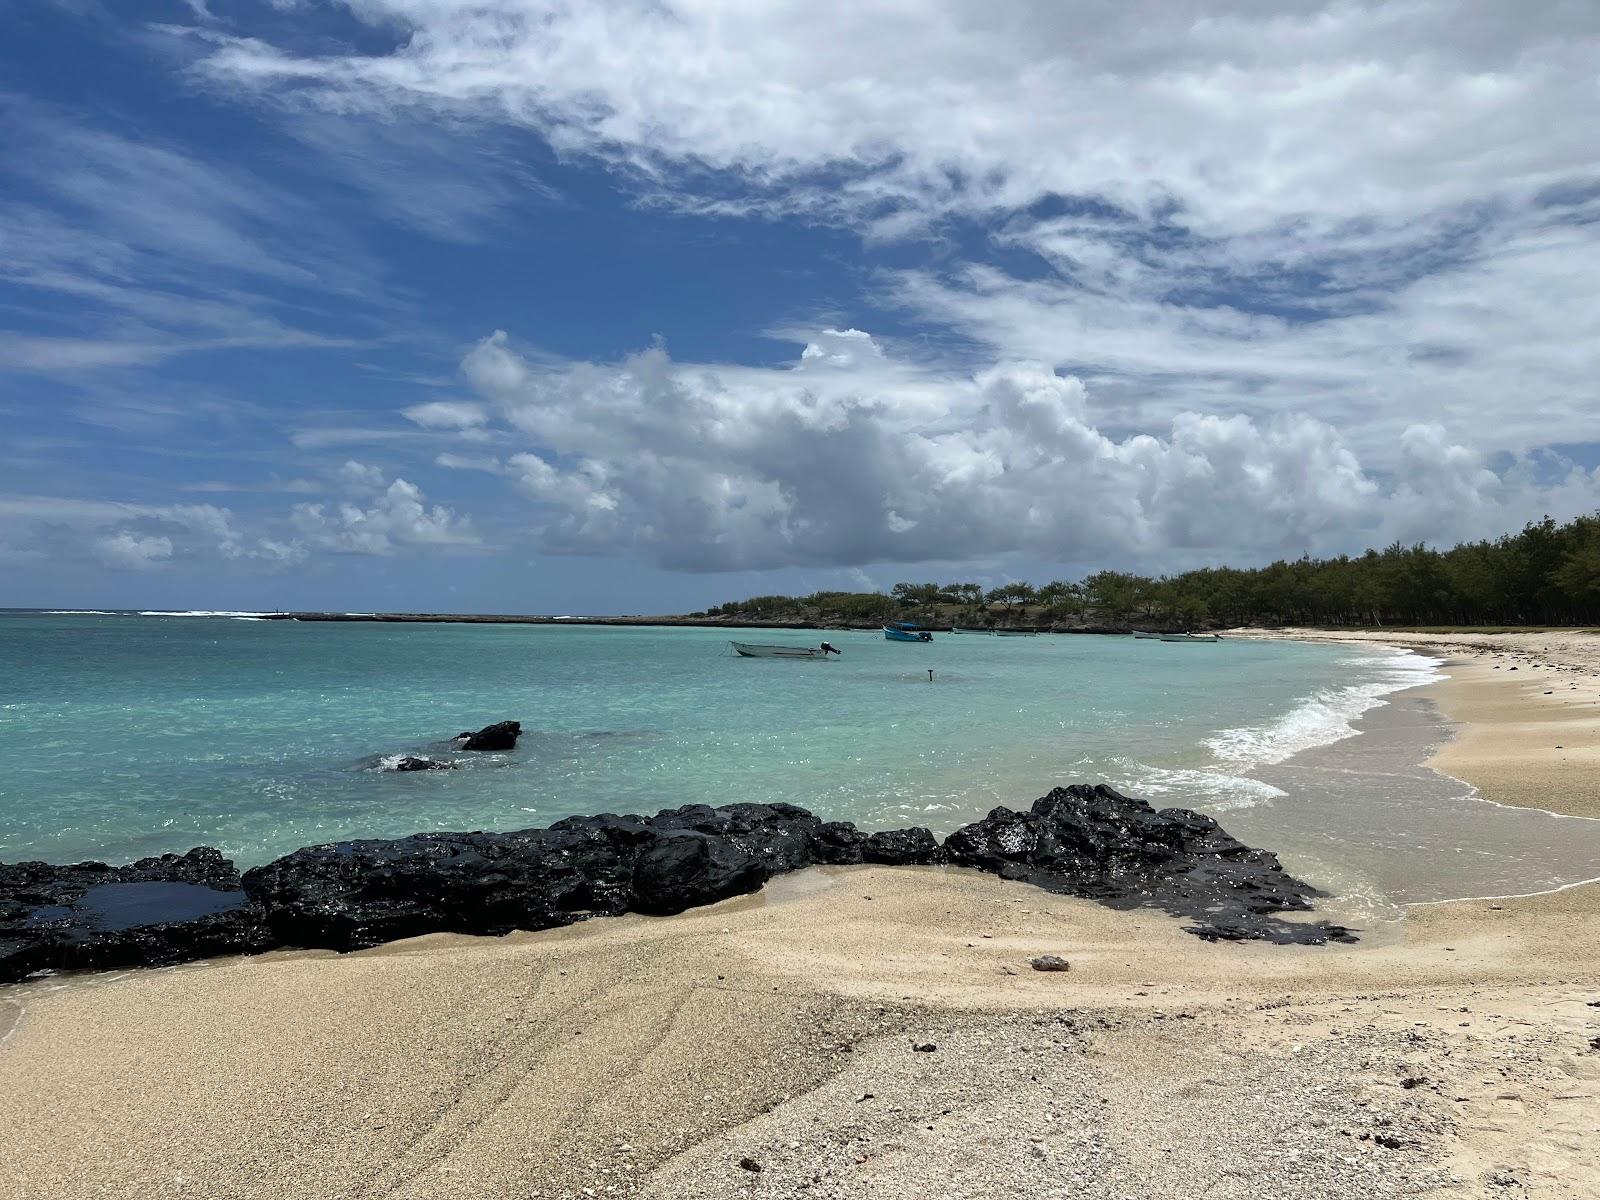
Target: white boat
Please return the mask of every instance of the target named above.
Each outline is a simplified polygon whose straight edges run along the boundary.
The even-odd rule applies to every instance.
[[[951,632],[954,634],[973,635],[989,635],[994,633],[995,631],[991,629],[952,626]]]
[[[817,647],[810,647],[789,645],[751,644],[735,642],[729,642],[740,657],[788,658],[803,659],[825,659],[830,654],[841,654],[837,648],[826,642]]]
[[[1220,642],[1220,635],[1215,634],[1201,635],[1190,633],[1159,634],[1160,640],[1167,642]]]

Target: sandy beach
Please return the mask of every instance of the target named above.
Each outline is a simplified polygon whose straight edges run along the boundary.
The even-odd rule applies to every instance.
[[[775,880],[763,893],[662,920],[633,916],[501,939],[423,938],[353,955],[273,954],[129,974],[41,980],[0,992],[0,1194],[9,1197],[921,1197],[1185,1197],[1596,1196],[1600,1177],[1600,886],[1518,899],[1424,905],[1354,946],[1304,947],[1204,943],[1158,912],[1124,913],[953,868],[830,868]],[[1600,703],[1600,637],[1536,635],[1382,639],[1438,649],[1452,664],[1432,698],[1462,729],[1434,764],[1500,803],[1600,816],[1595,760]],[[1070,960],[1066,974],[1031,970],[1041,953]]]
[[[1496,802],[1589,817],[1600,817],[1600,787],[1586,782],[1600,765],[1600,634],[1571,631],[1524,633],[1338,633],[1292,629],[1239,631],[1252,636],[1349,643],[1402,645],[1449,660],[1449,677],[1433,693],[1444,712],[1461,726],[1459,734],[1433,761],[1439,770],[1472,783]]]

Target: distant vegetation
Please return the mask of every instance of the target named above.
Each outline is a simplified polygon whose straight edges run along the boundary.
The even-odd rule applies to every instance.
[[[1078,581],[1055,581],[1036,587],[1022,581],[987,590],[974,583],[899,583],[888,593],[819,592],[805,597],[759,596],[709,609],[707,615],[770,620],[859,623],[898,619],[985,626],[1032,625],[1121,628],[1135,623],[1188,627],[1252,624],[1505,626],[1600,624],[1600,513],[1560,525],[1550,518],[1529,524],[1521,533],[1443,550],[1397,544],[1356,557],[1279,561],[1258,569],[1209,568],[1156,578],[1105,570]]]

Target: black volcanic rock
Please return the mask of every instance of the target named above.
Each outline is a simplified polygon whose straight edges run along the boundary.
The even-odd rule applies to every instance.
[[[819,864],[948,862],[1120,907],[1151,906],[1194,919],[1189,929],[1201,937],[1318,943],[1351,935],[1335,925],[1283,922],[1278,914],[1309,909],[1316,890],[1286,874],[1274,855],[1239,844],[1208,817],[1180,809],[1155,810],[1107,786],[1056,789],[1023,813],[1002,807],[951,835],[943,847],[922,827],[866,835],[847,822],[828,822],[789,804],[690,805],[649,816],[573,816],[547,827],[512,832],[423,833],[397,839],[350,841],[304,848],[240,876],[217,851],[204,848],[115,868],[92,862],[63,868],[35,862],[0,867],[0,983],[46,968],[156,965],[204,956],[288,946],[351,950],[432,932],[492,934],[549,928],[628,911],[667,915],[759,889],[771,876]]]
[[[1189,931],[1209,940],[1255,940],[1308,944],[1355,940],[1348,930],[1332,924],[1288,922],[1276,918],[1278,913],[1309,910],[1318,890],[1290,876],[1271,852],[1249,848],[1225,833],[1213,819],[1185,809],[1154,810],[1144,801],[1125,796],[1106,786],[1076,786],[1054,789],[1024,814],[999,806],[980,821],[958,829],[943,845],[947,861],[1027,882],[1050,891],[1091,898],[1121,909],[1147,905],[1196,920]]]
[[[868,836],[863,851],[863,860],[870,863],[894,865],[917,865],[944,862],[944,852],[932,833],[922,826],[905,829],[874,833]]]
[[[462,749],[473,751],[504,751],[513,749],[521,732],[520,721],[501,721],[483,728],[475,732],[464,732],[457,735],[457,739],[464,739]]]
[[[259,911],[249,904],[232,863],[212,848],[197,848],[182,856],[170,854],[115,868],[96,861],[60,866],[36,862],[0,865],[0,982],[12,981],[41,970],[163,965],[221,954],[259,952],[275,944]]]
[[[826,822],[792,805],[739,804],[717,808],[694,804],[653,816],[572,816],[545,828],[505,833],[428,833],[392,840],[355,841],[305,848],[244,875],[244,888],[266,912],[274,933],[287,944],[349,950],[428,932],[496,934],[561,926],[592,916],[637,911],[664,915],[758,889],[770,876],[821,863],[859,862],[862,836],[853,826]]]
[[[757,890],[769,877],[768,866],[724,840],[690,832],[659,838],[636,858],[632,878],[631,907],[640,912],[665,915]]]
[[[435,759],[421,756],[404,756],[397,761],[391,770],[398,772],[412,772],[454,769],[458,765],[451,761]]]

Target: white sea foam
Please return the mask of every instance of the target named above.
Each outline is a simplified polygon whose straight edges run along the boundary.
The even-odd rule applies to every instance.
[[[1269,804],[1287,793],[1269,784],[1247,776],[1218,770],[1150,767],[1143,764],[1131,764],[1127,774],[1115,780],[1116,785],[1130,793],[1155,802],[1168,795],[1176,796],[1184,808],[1200,804],[1214,812]]]
[[[151,617],[180,617],[249,618],[261,619],[274,615],[273,613],[235,610],[192,610],[178,611],[150,610],[139,612],[137,615]]]
[[[1287,793],[1251,775],[1254,769],[1280,763],[1303,751],[1357,735],[1354,721],[1369,710],[1387,703],[1386,695],[1439,680],[1441,661],[1407,651],[1378,650],[1346,658],[1338,665],[1359,671],[1363,677],[1358,683],[1322,689],[1304,698],[1276,720],[1263,724],[1225,729],[1200,743],[1215,759],[1215,766],[1161,768],[1128,760],[1120,764],[1125,772],[1115,781],[1133,793],[1154,798],[1172,794],[1215,811],[1269,805]]]
[[[118,615],[117,613],[104,610],[45,610],[47,615]]]
[[[1218,760],[1236,769],[1248,769],[1283,762],[1301,751],[1339,741],[1357,734],[1353,722],[1368,710],[1386,704],[1388,695],[1439,680],[1441,660],[1406,651],[1393,651],[1379,654],[1364,654],[1344,660],[1342,665],[1361,668],[1367,677],[1360,683],[1318,690],[1272,723],[1224,730],[1203,742]]]

